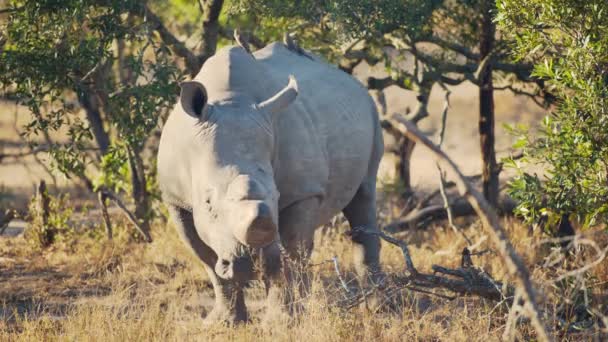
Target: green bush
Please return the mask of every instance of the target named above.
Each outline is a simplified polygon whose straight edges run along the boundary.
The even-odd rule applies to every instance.
[[[535,0],[531,1],[499,0],[497,20],[504,32],[508,32],[516,42],[513,46],[515,57],[535,63],[534,76],[544,80],[548,90],[556,99],[552,112],[545,119],[537,136],[532,135],[524,128],[516,128],[513,132],[520,137],[515,146],[523,149],[524,157],[522,161],[506,160],[507,164],[518,170],[518,176],[510,183],[510,194],[521,203],[516,211],[530,221],[536,221],[542,214],[548,216],[549,222],[557,222],[562,215],[569,215],[581,222],[584,227],[606,222],[608,214],[608,2],[604,0]],[[524,171],[524,166],[532,164],[541,165],[546,169],[546,175],[533,175]]]

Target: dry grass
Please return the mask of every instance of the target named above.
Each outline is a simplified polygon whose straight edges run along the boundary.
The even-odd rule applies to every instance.
[[[350,241],[342,233],[346,227],[339,219],[332,228],[319,232],[312,260],[315,278],[310,296],[304,301],[305,313],[295,319],[279,318],[269,321],[260,321],[263,288],[255,282],[248,291],[249,307],[253,317],[251,324],[234,328],[203,325],[203,319],[212,304],[212,290],[201,265],[187,252],[171,229],[160,225],[155,226],[155,242],[150,245],[133,244],[124,228],[113,243],[102,242],[88,234],[64,241],[43,252],[28,250],[22,238],[0,238],[0,297],[3,301],[1,311],[0,340],[51,341],[62,340],[95,341],[258,340],[291,341],[420,340],[462,340],[485,341],[500,340],[508,311],[504,305],[474,298],[459,298],[451,301],[419,294],[403,293],[401,303],[395,310],[375,313],[359,308],[346,311],[337,307],[334,302],[341,294],[332,264],[322,262],[337,254],[347,279],[352,277]],[[455,267],[459,262],[459,253],[465,244],[457,234],[441,227],[430,227],[426,230],[410,232],[405,238],[411,245],[414,261],[419,269],[428,271],[433,263]],[[533,270],[537,283],[556,275],[540,267],[549,248],[532,248],[540,239],[539,234],[529,237],[525,227],[513,220],[505,220],[507,226],[519,251]],[[595,284],[589,294],[595,302],[607,291],[608,268],[605,263],[592,271]],[[390,273],[404,269],[399,249],[384,244],[382,252],[383,261]],[[481,265],[496,278],[503,279],[504,269],[496,256],[490,253],[475,258],[476,265]],[[566,340],[593,339],[595,329],[588,329],[581,332],[560,336]],[[521,339],[534,339],[534,332],[524,323],[517,326]],[[467,232],[477,241],[484,238],[478,223],[472,222]],[[562,293],[546,286],[547,309]]]

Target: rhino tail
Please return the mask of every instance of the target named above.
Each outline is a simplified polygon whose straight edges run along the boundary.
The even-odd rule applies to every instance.
[[[294,41],[291,35],[287,32],[284,32],[283,42],[287,49],[293,52],[312,60],[314,60],[314,58],[312,57]]]
[[[239,29],[240,28],[235,28],[234,31],[233,35],[234,39],[238,46],[239,46],[244,49],[247,53],[251,54],[251,52],[249,44],[247,40],[241,33]]]

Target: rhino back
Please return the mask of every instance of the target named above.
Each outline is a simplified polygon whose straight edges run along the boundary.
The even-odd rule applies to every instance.
[[[283,44],[274,43],[255,53],[255,57],[272,74],[272,78],[285,81],[290,74],[295,76],[298,82],[299,95],[296,100],[280,118],[275,128],[278,141],[278,149],[275,176],[281,196],[279,207],[283,208],[303,198],[318,195],[322,197],[322,206],[319,215],[319,224],[323,224],[347,205],[354,195],[370,169],[375,170],[378,160],[374,156],[382,147],[381,135],[377,134],[379,130],[378,116],[373,101],[363,86],[351,76],[332,66],[319,60],[300,55],[289,50]]]

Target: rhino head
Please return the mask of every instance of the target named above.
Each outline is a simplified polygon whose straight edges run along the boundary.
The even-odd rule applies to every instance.
[[[189,154],[192,174],[192,201],[194,222],[199,236],[217,255],[215,271],[223,279],[248,280],[253,274],[252,252],[278,241],[278,203],[279,193],[275,184],[272,164],[275,148],[275,138],[272,127],[277,115],[295,100],[298,93],[296,81],[291,76],[289,84],[275,95],[260,103],[253,102],[246,96],[232,98],[228,101],[208,101],[206,88],[200,82],[190,81],[181,83],[180,105],[182,109],[193,121],[197,138]]]

